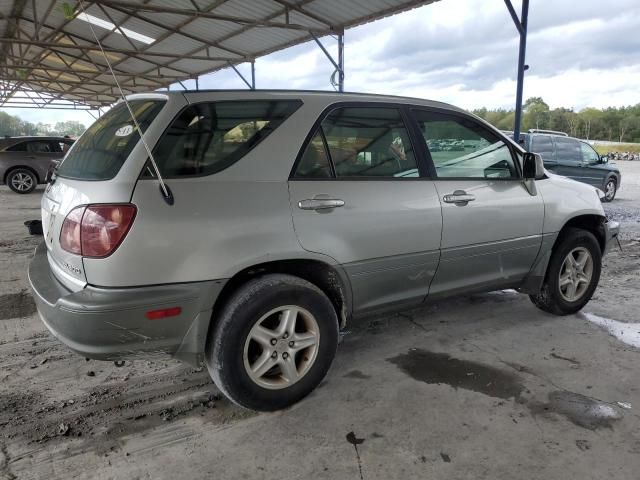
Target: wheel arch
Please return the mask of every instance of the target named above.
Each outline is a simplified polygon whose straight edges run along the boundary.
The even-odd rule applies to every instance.
[[[352,297],[351,286],[347,276],[341,268],[318,260],[306,259],[289,259],[261,263],[247,267],[233,275],[227,282],[214,303],[212,316],[209,327],[209,332],[214,327],[218,313],[237,289],[251,279],[274,273],[287,274],[299,277],[312,283],[325,293],[333,305],[340,320],[340,327],[344,327],[351,316],[352,308]]]
[[[581,214],[567,220],[561,229],[552,248],[555,249],[558,243],[566,231],[571,228],[576,228],[588,231],[595,236],[602,252],[604,253],[606,245],[606,235],[605,224],[607,220],[605,216],[593,214]]]

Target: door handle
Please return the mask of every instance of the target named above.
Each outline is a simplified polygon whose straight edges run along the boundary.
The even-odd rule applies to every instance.
[[[298,207],[303,210],[326,210],[341,207],[345,205],[344,201],[340,199],[306,199],[298,202]]]
[[[448,194],[443,197],[443,201],[446,203],[452,203],[461,206],[467,205],[471,201],[475,201],[475,196],[471,194],[467,194],[464,190],[455,190],[452,194]]]

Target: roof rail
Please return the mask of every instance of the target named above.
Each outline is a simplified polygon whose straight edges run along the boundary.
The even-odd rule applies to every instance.
[[[568,134],[564,132],[550,130],[538,129],[530,129],[529,128],[528,133],[533,133],[546,134],[562,136],[568,137]]]

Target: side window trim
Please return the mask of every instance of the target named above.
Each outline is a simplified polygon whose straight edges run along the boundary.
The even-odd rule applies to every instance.
[[[360,101],[347,101],[345,102],[336,102],[329,105],[320,113],[304,140],[289,175],[289,181],[411,181],[427,179],[431,178],[426,165],[422,163],[423,157],[420,151],[421,146],[415,137],[413,121],[408,112],[410,105],[399,103]],[[334,111],[341,108],[351,108],[391,108],[399,111],[411,143],[419,173],[419,177],[365,177],[361,176],[337,177],[334,164],[322,126],[322,122]],[[307,148],[319,130],[320,131],[329,161],[332,173],[332,177],[318,178],[305,178],[295,177],[295,173]]]
[[[425,157],[428,161],[429,168],[433,173],[433,179],[442,181],[445,180],[474,180],[474,178],[468,177],[438,177],[436,173],[436,167],[428,147],[427,143],[420,130],[419,123],[414,113],[415,112],[423,111],[429,113],[436,113],[458,119],[464,119],[473,123],[477,126],[491,131],[497,137],[507,146],[518,176],[514,178],[491,178],[490,181],[522,181],[522,170],[520,162],[514,149],[514,145],[505,138],[501,133],[491,130],[471,116],[457,112],[434,107],[411,105],[410,112],[418,135],[420,147],[418,148],[424,149]],[[481,178],[475,178],[477,181]]]

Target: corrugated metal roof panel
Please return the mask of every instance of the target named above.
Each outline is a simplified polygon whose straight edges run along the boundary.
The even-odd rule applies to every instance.
[[[103,23],[93,27],[122,86],[128,92],[146,91],[227,67],[229,58],[238,63],[309,40],[312,32],[318,36],[339,32],[346,28],[375,20],[402,11],[431,3],[435,0],[235,0],[105,0],[99,4],[87,3],[86,13],[153,40],[149,45],[142,36],[131,35],[128,40],[119,31]],[[62,2],[25,2],[21,12],[14,12],[14,0],[0,0],[0,32],[6,33],[0,48],[0,63],[11,65],[2,79],[8,81],[17,92],[35,91],[62,94],[62,98],[81,106],[110,105],[118,96],[116,86],[87,22],[77,16],[68,19]],[[18,34],[7,19],[13,14],[25,34]],[[11,44],[22,47],[21,59],[8,54]],[[34,21],[34,4],[39,20]]]

